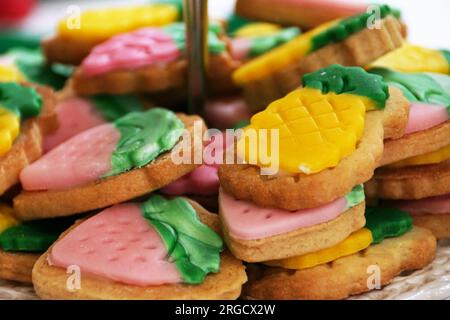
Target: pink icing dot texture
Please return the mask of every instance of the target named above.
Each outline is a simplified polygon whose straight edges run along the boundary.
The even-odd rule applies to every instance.
[[[82,70],[86,75],[93,76],[117,70],[126,70],[133,69],[158,63],[165,63],[173,61],[177,59],[181,56],[181,52],[172,38],[161,29],[155,28],[144,28],[132,32],[118,35],[95,47],[84,60],[81,65]]]
[[[20,175],[20,179],[22,186],[25,190],[55,190],[68,188],[89,183],[95,181],[111,170],[111,157],[120,138],[120,132],[111,124],[103,124],[83,132],[73,137],[55,148],[30,165],[24,168]]]
[[[175,265],[167,260],[168,253],[162,240],[157,232],[141,214],[140,207],[136,204],[129,203],[114,206],[105,210],[82,223],[55,244],[51,251],[48,259],[50,264],[62,268],[66,268],[70,265],[79,265],[82,274],[93,275],[128,284],[140,286],[160,285],[181,282],[181,277]]]
[[[89,101],[85,99],[74,97],[61,102],[57,106],[56,112],[58,117],[59,127],[55,132],[45,137],[44,142],[44,152],[48,152],[55,147],[65,141],[79,133],[99,125],[106,123],[105,119],[101,115]]]
[[[230,235],[238,239],[251,240],[264,238],[290,232],[294,230],[311,226],[333,220],[346,210],[347,203],[345,198],[340,198],[328,204],[316,208],[300,210],[292,212],[280,209],[259,207],[250,202],[235,199],[221,189],[219,192],[219,201],[220,213],[229,231]]]

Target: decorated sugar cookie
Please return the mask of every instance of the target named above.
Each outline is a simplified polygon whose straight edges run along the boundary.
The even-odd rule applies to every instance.
[[[100,208],[128,200],[160,188],[195,169],[200,164],[190,163],[175,164],[172,160],[170,152],[179,141],[185,129],[188,136],[183,139],[193,138],[194,133],[193,128],[196,121],[202,126],[202,119],[196,116],[175,115],[172,111],[160,108],[154,108],[149,110],[132,112],[112,122],[99,125],[75,135],[53,149],[38,160],[25,168],[19,176],[24,191],[14,199],[16,214],[24,220],[68,215]],[[83,201],[75,201],[76,197],[82,197]]]
[[[371,177],[382,152],[383,136],[390,137],[398,134],[402,135],[407,121],[408,103],[399,90],[388,87],[381,77],[372,75],[357,67],[347,67],[334,65],[303,76],[304,86],[273,102],[264,110],[252,117],[248,126],[244,127],[241,138],[237,144],[237,154],[242,163],[221,166],[219,172],[222,188],[238,199],[252,201],[262,207],[277,207],[288,210],[308,209],[327,204],[349,193],[355,185],[365,182]]]
[[[146,202],[121,204],[109,208],[90,218],[76,225],[61,237],[38,262],[33,271],[33,279],[37,294],[43,298],[103,299],[235,299],[240,295],[241,285],[247,280],[242,264],[228,253],[220,253],[224,249],[221,237],[216,233],[218,229],[217,218],[197,205],[181,197],[169,200],[154,194]],[[71,292],[65,291],[65,269],[71,265],[78,265],[81,272],[82,289]],[[102,290],[91,291],[94,286]]]
[[[256,110],[260,110],[269,103],[281,97],[299,86],[301,75],[335,63],[350,65],[362,66],[395,49],[402,45],[402,28],[399,20],[399,13],[388,6],[379,6],[382,28],[366,29],[371,13],[364,13],[340,20],[330,21],[296,37],[283,45],[245,64],[233,73],[235,83],[244,88],[244,94],[248,104]],[[370,50],[356,50],[355,48],[366,45],[373,41],[378,43]],[[387,41],[386,34],[391,40]]]
[[[160,28],[144,28],[118,35],[94,47],[83,61],[75,74],[73,79],[74,89],[78,94],[87,95],[102,93],[117,94],[135,92],[163,93],[168,90],[176,90],[180,94],[184,94],[182,89],[186,87],[186,66],[185,52],[186,48],[185,27],[184,23],[176,23]],[[229,54],[225,42],[221,39],[222,29],[219,24],[211,23],[208,29],[208,50],[210,57],[207,74],[212,91],[228,91],[232,85],[230,75],[240,62],[233,60]]]
[[[101,8],[82,12],[80,16],[70,15],[66,17],[58,23],[56,36],[43,41],[42,46],[46,56],[49,61],[78,65],[94,46],[116,35],[128,32],[145,27],[156,27],[166,25],[181,19],[182,15],[182,4],[180,0],[162,0],[151,4],[123,6],[123,7]]]

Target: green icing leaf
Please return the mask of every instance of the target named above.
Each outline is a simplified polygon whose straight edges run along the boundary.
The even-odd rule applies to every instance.
[[[375,74],[381,75],[388,84],[395,86],[401,89],[405,97],[410,101],[415,101],[444,106],[446,106],[450,114],[450,91],[447,90],[450,85],[450,77],[445,75],[434,75],[430,73],[403,73],[383,68],[375,68],[368,71]]]
[[[6,52],[12,48],[20,47],[24,48],[35,49],[39,48],[41,40],[40,37],[15,31],[0,31],[0,53]]]
[[[291,28],[286,28],[274,34],[265,36],[261,36],[253,38],[251,43],[250,54],[251,57],[255,57],[265,53],[289,41],[301,33],[300,29],[296,27],[289,27]]]
[[[26,222],[11,227],[3,231],[0,235],[0,246],[4,251],[27,252],[43,252],[47,250],[59,236],[63,232],[73,224],[76,218],[72,217],[64,217],[66,218],[61,218],[41,220]]]
[[[182,20],[181,19],[183,16],[183,0],[159,0],[155,3],[162,4],[168,4],[172,5],[176,7],[178,12],[178,20]]]
[[[141,167],[149,163],[162,153],[171,149],[178,141],[184,128],[184,124],[173,112],[166,109],[158,108],[154,108],[144,112],[132,112],[119,119],[114,122],[115,127],[120,131],[121,137],[111,157],[112,167],[110,172],[103,176],[106,177],[116,175],[132,169]]]
[[[136,111],[143,111],[144,108],[138,96],[130,94],[122,95],[111,95],[101,94],[89,98],[94,104],[96,108],[101,114],[104,119],[111,122],[116,120],[122,117],[131,112]]]
[[[365,197],[364,188],[362,184],[354,187],[350,193],[345,196],[347,203],[347,209],[349,209],[361,203],[365,200]]]
[[[235,124],[234,123],[233,129],[240,129],[245,127],[249,125],[250,123],[250,119],[245,119],[240,121]]]
[[[359,67],[346,67],[336,64],[334,64],[319,70],[312,73],[306,74],[302,77],[303,86],[318,89],[322,91],[325,94],[331,91],[337,94],[347,93],[367,97],[374,101],[379,108],[384,108],[389,95],[388,86],[381,76],[368,73],[363,69]]]
[[[382,242],[385,238],[401,236],[412,229],[412,217],[407,213],[398,209],[391,208],[367,207],[365,215],[366,219],[366,223],[365,227],[371,230],[374,244]]]
[[[0,84],[0,106],[5,107],[19,116],[22,120],[27,118],[39,115],[42,107],[42,99],[40,95],[34,88],[23,86],[17,83],[5,82]]]
[[[34,50],[26,49],[15,49],[8,52],[8,55],[13,57],[17,66],[23,75],[24,74],[28,81],[50,86],[57,90],[61,89],[64,85],[66,81],[71,75],[74,68],[60,64],[47,64],[44,57],[39,49]]]
[[[246,25],[253,22],[253,21],[237,15],[236,14],[232,14],[228,20],[227,23],[227,30],[228,34],[233,35],[237,30]]]
[[[449,64],[449,70],[450,68],[450,51],[446,50],[440,50],[441,53],[447,61],[448,66]]]
[[[367,27],[368,23],[373,18],[374,12],[368,12],[349,17],[342,20],[333,25],[324,31],[318,34],[311,39],[311,51],[317,50],[331,43],[343,41],[350,36],[362,30]],[[400,11],[393,9],[387,5],[381,5],[377,7],[379,7],[380,15],[380,19],[382,19],[389,15],[392,15],[398,18],[400,17]]]
[[[222,31],[222,29],[219,24],[210,23],[208,27],[208,52],[213,54],[217,54],[221,53],[225,51],[226,46],[225,42],[219,39],[219,36]],[[180,50],[185,51],[186,47],[185,23],[173,23],[163,28],[164,31],[170,35]]]
[[[220,264],[220,253],[223,249],[223,242],[219,235],[218,235],[206,225],[201,222],[192,206],[183,198],[176,198],[168,200],[159,195],[152,195],[149,200],[141,204],[141,208],[143,215],[155,228],[160,235],[167,249],[170,259],[174,262],[182,277],[184,282],[192,284],[200,284],[209,272],[218,272]]]

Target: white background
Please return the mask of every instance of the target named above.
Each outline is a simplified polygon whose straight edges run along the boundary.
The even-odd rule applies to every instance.
[[[409,28],[409,38],[410,42],[433,48],[446,48],[450,49],[450,0],[388,0],[382,1],[370,0],[363,2],[373,3],[377,2],[390,4],[401,9],[404,19]],[[125,1],[121,0],[90,0],[71,1],[62,0],[58,1],[42,1],[36,11],[23,24],[22,29],[35,33],[43,34],[47,34],[51,33],[55,26],[57,20],[64,16],[69,5],[79,5],[82,9],[112,5],[128,5],[134,3],[141,3],[150,2],[147,0],[129,0]],[[209,7],[210,15],[214,17],[225,18],[232,12],[235,0],[209,0]],[[361,0],[346,0],[353,2],[361,2]],[[276,0],[274,0],[274,5],[276,4]]]

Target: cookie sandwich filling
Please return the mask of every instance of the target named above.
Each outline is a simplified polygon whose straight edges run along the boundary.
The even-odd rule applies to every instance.
[[[132,112],[111,123],[100,125],[85,131],[67,140],[21,171],[20,180],[25,190],[59,190],[85,184],[126,172],[133,169],[140,168],[152,162],[160,155],[172,149],[178,141],[185,127],[183,122],[170,110],[159,108],[154,108],[147,111],[139,112]]]
[[[223,241],[213,230],[199,220],[196,212],[187,200],[181,198],[167,199],[158,195],[153,195],[144,203],[127,203],[113,206],[82,222],[65,235],[52,247],[48,257],[49,264],[63,269],[71,265],[78,265],[82,273],[136,286],[146,286],[181,283],[201,284],[209,273],[218,273],[220,266],[220,253],[223,249]]]
[[[24,86],[17,83],[9,82],[0,82],[0,156],[4,155],[10,150],[13,145],[15,140],[20,133],[21,122],[29,118],[37,116],[40,114],[43,104],[41,95],[33,88]]]
[[[233,78],[236,83],[241,85],[262,79],[277,71],[281,70],[293,63],[297,62],[307,55],[317,50],[330,44],[343,41],[352,35],[364,29],[368,24],[368,20],[371,19],[372,13],[364,13],[347,18],[333,21],[325,23],[305,33],[298,36],[281,46],[249,62],[234,72]],[[379,10],[381,19],[391,16],[399,19],[400,13],[386,5],[380,5]]]
[[[300,270],[310,268],[332,262],[342,257],[348,256],[362,251],[371,245],[375,245],[380,243],[386,238],[399,237],[406,233],[412,229],[412,217],[405,212],[396,209],[386,208],[366,208],[366,224],[364,228],[356,231],[344,240],[336,245],[316,252],[294,257],[266,262],[264,264],[274,267],[281,267],[287,269]]]
[[[346,211],[364,202],[365,197],[362,185],[357,185],[349,194],[330,203],[315,208],[291,211],[275,208],[266,208],[260,207],[250,202],[236,199],[221,189],[219,193],[219,199],[220,213],[222,220],[226,227],[230,236],[236,239],[249,240],[260,239],[286,233],[302,228],[306,228],[333,220]]]

